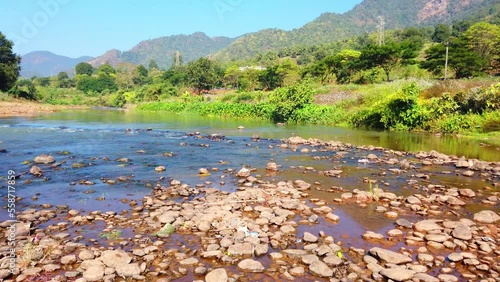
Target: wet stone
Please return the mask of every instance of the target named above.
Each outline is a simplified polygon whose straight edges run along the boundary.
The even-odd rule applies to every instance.
[[[480,223],[485,223],[489,224],[491,223],[495,223],[498,221],[500,221],[500,216],[496,213],[492,211],[488,210],[485,210],[474,214],[473,220]]]
[[[331,277],[333,274],[333,270],[327,265],[323,262],[319,260],[315,261],[309,266],[309,268],[310,272],[314,275],[321,277]]]
[[[208,282],[227,282],[228,280],[228,276],[226,270],[222,268],[218,268],[211,271],[205,276],[205,281]]]
[[[460,224],[456,227],[455,227],[451,234],[453,237],[462,240],[471,240],[472,238],[472,232],[470,227],[466,225],[462,224]]]
[[[238,267],[243,270],[245,271],[256,272],[263,272],[265,268],[264,267],[260,262],[252,259],[244,259],[238,263]]]
[[[400,268],[392,268],[388,269],[382,269],[379,273],[383,276],[394,281],[404,281],[412,279],[415,273],[414,271]]]
[[[373,247],[375,248],[370,249],[370,254],[371,254],[388,263],[399,264],[407,263],[412,262],[411,258],[405,255],[388,250],[383,249],[378,247]]]

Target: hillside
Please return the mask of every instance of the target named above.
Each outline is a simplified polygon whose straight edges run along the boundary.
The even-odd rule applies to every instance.
[[[35,51],[29,53],[22,56],[21,61],[21,76],[26,78],[34,76],[43,77],[53,76],[57,74],[62,71],[66,71],[70,72],[76,64],[90,60],[93,57],[85,56],[77,58],[70,58],[65,56],[57,55],[53,53],[46,51]]]
[[[173,58],[176,51],[180,51],[184,63],[200,58],[219,51],[229,46],[235,39],[224,37],[209,37],[205,34],[201,32],[197,32],[190,35],[176,35],[157,38],[149,40],[145,40],[141,42],[128,51],[121,51],[114,49],[107,52],[103,55],[88,62],[94,66],[98,66],[106,62],[115,65],[121,62],[130,62],[136,64],[141,64],[147,67],[151,59],[155,60],[161,68],[169,68],[172,64]]]
[[[309,45],[322,44],[347,38],[367,32],[372,32],[376,31],[380,16],[384,18],[385,29],[392,29],[413,26],[426,26],[454,21],[470,17],[470,15],[481,12],[488,13],[484,11],[485,7],[490,7],[494,4],[498,5],[498,0],[366,0],[344,14],[324,13],[316,19],[300,28],[289,31],[279,30],[280,29],[265,30],[245,35],[236,40],[227,48],[212,56],[217,59],[226,60],[250,58],[263,51],[277,50],[296,45]]]

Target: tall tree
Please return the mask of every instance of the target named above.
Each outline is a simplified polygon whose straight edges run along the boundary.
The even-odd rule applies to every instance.
[[[183,59],[182,55],[180,51],[177,51],[174,53],[172,67],[182,66],[183,64]]]
[[[449,45],[448,65],[455,73],[455,78],[464,78],[472,76],[481,71],[485,64],[485,59],[481,57],[467,46],[467,41],[462,37],[453,39]],[[445,65],[446,47],[442,44],[437,44],[426,50],[425,61],[421,63],[421,66],[436,75],[441,75]]]
[[[189,83],[196,91],[198,93],[212,89],[216,84],[218,79],[214,62],[206,58],[201,58],[197,60],[188,63],[187,68],[187,75],[189,79]]]
[[[75,73],[78,75],[86,75],[91,76],[94,70],[94,68],[90,64],[85,62],[81,62],[75,66]]]
[[[359,59],[361,55],[361,52],[353,50],[345,49],[347,50],[343,50],[336,55],[332,57],[326,58],[326,64],[330,72],[336,76],[337,82],[342,83],[350,83],[351,79],[353,75],[356,70],[356,64],[358,64]]]
[[[385,72],[387,81],[390,81],[390,71],[399,64],[410,62],[417,56],[416,52],[417,46],[408,40],[403,42],[390,42],[380,46],[374,45],[368,45],[362,52],[360,56],[360,67],[364,69],[370,69],[376,67],[382,68]]]
[[[433,34],[432,35],[432,39],[434,42],[441,43],[445,43],[448,41],[452,34],[450,26],[443,24],[438,24],[435,29]]]
[[[160,69],[157,63],[154,59],[151,59],[149,63],[149,70],[155,69],[159,70]]]
[[[20,64],[21,58],[12,51],[13,42],[9,40],[0,32],[0,90],[6,91],[13,87],[17,80],[19,76],[20,70]]]
[[[468,47],[475,51],[478,55],[486,60],[488,65],[490,69],[488,71],[492,74],[496,74],[500,72],[498,68],[500,63],[500,26],[491,24],[484,22],[480,22],[471,26],[463,35],[468,42]]]

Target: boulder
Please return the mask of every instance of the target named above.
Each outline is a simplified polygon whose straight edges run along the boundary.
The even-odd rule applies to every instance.
[[[435,230],[439,230],[442,228],[433,220],[423,220],[414,224],[413,228],[417,231],[422,232],[427,232]]]
[[[464,224],[459,224],[458,226],[454,228],[451,234],[453,237],[462,240],[471,240],[472,238],[472,231],[470,227]]]
[[[387,263],[398,264],[402,264],[412,262],[411,258],[405,255],[388,250],[383,249],[378,247],[375,247],[369,250],[370,254],[386,262]]]
[[[255,260],[251,259],[244,259],[238,263],[238,267],[243,270],[245,271],[256,272],[263,272],[265,268],[264,267],[261,263]]]
[[[492,211],[488,210],[485,210],[474,214],[473,220],[477,222],[482,223],[490,224],[498,222],[500,220],[500,216],[496,213]]]
[[[319,260],[315,260],[309,267],[309,269],[312,274],[321,277],[329,277],[333,276],[333,270],[327,265],[323,262]]]
[[[227,282],[228,280],[228,276],[226,270],[222,268],[218,268],[211,271],[205,276],[205,281],[208,282]]]
[[[266,166],[266,170],[273,171],[277,171],[278,169],[278,167],[276,163],[272,162],[268,163]]]
[[[237,176],[241,178],[245,178],[250,176],[251,174],[250,170],[244,167],[238,171]]]
[[[98,281],[102,281],[105,273],[105,269],[103,265],[96,265],[98,264],[90,266],[87,270],[86,269],[83,273],[83,278],[87,281],[91,282]]]
[[[131,258],[128,253],[122,250],[108,250],[104,251],[99,259],[100,260],[107,266],[116,268],[116,267],[130,263],[131,259]]]
[[[55,158],[53,156],[42,154],[44,155],[40,155],[36,157],[35,157],[33,161],[37,164],[50,164],[55,162]]]
[[[116,273],[120,276],[124,278],[137,276],[140,275],[141,272],[140,267],[138,263],[133,263],[131,264],[123,264],[116,267]]]
[[[406,269],[398,268],[391,268],[389,269],[382,269],[379,273],[383,276],[394,281],[406,281],[412,279],[415,273],[414,271]]]

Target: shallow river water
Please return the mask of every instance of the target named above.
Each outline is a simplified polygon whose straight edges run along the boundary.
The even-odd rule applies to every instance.
[[[387,184],[382,189],[406,196],[412,194],[412,190],[405,187],[409,175],[387,174],[380,178],[381,166],[357,162],[373,152],[360,149],[350,150],[342,160],[332,159],[332,152],[320,151],[306,153],[280,149],[281,139],[296,135],[306,138],[318,138],[326,141],[336,140],[358,146],[367,145],[379,146],[389,149],[414,152],[435,150],[446,154],[491,161],[500,161],[500,147],[471,139],[423,134],[366,131],[322,126],[278,126],[267,122],[187,116],[166,113],[130,112],[125,111],[94,109],[61,112],[30,117],[0,118],[0,147],[8,151],[0,154],[0,178],[5,179],[9,170],[13,170],[19,177],[16,183],[16,196],[23,198],[16,208],[23,209],[43,204],[64,205],[82,212],[96,211],[120,211],[128,209],[130,200],[140,201],[157,182],[166,185],[174,178],[190,185],[206,185],[230,192],[236,191],[239,180],[227,171],[236,171],[244,166],[255,168],[255,173],[266,180],[301,180],[319,185],[324,188],[341,187],[345,190],[369,189],[362,177],[377,177]],[[337,238],[349,239],[349,244],[356,247],[366,247],[360,236],[366,230],[383,233],[394,227],[394,221],[374,212],[374,208],[369,205],[364,209],[348,205],[339,205],[334,212],[342,219],[338,224],[326,223],[317,227]],[[428,168],[425,172],[432,176],[432,183],[471,189],[475,191],[483,188],[485,184],[480,177],[465,178]],[[52,155],[60,165],[46,171],[39,179],[28,174],[34,158],[42,154]],[[334,195],[319,189],[313,189],[310,197],[332,202]],[[344,172],[340,179],[320,175],[317,171],[330,170],[341,166]],[[276,174],[266,172],[265,167],[270,160],[282,166],[281,172]],[[208,176],[199,176],[199,168],[219,168]],[[2,180],[1,198],[5,202],[6,184]],[[8,213],[3,209],[0,214],[0,221],[8,219]],[[165,172],[157,173],[154,168],[161,165],[167,167]],[[105,184],[108,179],[121,179],[113,185]],[[210,134],[218,134],[224,138],[210,138]],[[261,138],[257,141],[250,138],[256,133]],[[466,208],[474,213],[474,204]],[[85,181],[93,182],[86,186]]]

